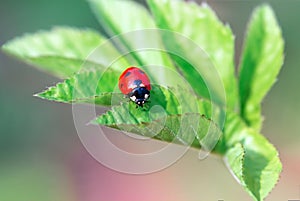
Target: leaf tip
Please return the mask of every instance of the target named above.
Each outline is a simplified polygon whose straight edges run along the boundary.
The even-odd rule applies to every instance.
[[[5,43],[0,46],[0,50],[4,53],[8,55],[14,55],[12,49],[10,48],[10,44],[15,40],[13,39],[11,40],[9,40],[5,42]]]
[[[264,15],[265,16],[269,16],[273,18],[276,18],[275,15],[274,11],[272,7],[272,6],[267,3],[264,3],[254,9],[253,13],[260,13]]]
[[[37,97],[40,98],[40,93],[37,93],[33,94],[33,97]]]
[[[33,97],[36,97],[42,99],[47,99],[50,97],[47,97],[46,93],[47,95],[47,90],[33,94]]]

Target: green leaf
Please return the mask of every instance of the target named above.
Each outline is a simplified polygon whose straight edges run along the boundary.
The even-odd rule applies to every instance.
[[[219,96],[223,96],[219,89],[223,90],[222,85],[222,81],[225,88],[228,109],[229,108],[234,110],[238,103],[237,87],[236,80],[234,73],[234,37],[229,27],[223,25],[221,21],[217,18],[214,12],[204,3],[203,6],[199,6],[193,2],[188,3],[180,1],[174,1],[168,0],[164,1],[156,0],[148,0],[148,3],[153,14],[157,25],[160,28],[173,31],[174,36],[170,33],[164,36],[164,43],[167,49],[177,50],[175,53],[181,57],[186,58],[186,62],[175,60],[183,72],[188,67],[188,63],[198,70],[184,73],[187,76],[193,76],[187,79],[194,87],[196,92],[202,96],[206,97],[211,95],[203,86],[204,82],[210,88],[215,89]],[[207,70],[211,70],[215,67],[217,71],[215,74],[221,78],[207,78],[213,75],[211,74],[207,74]],[[181,34],[191,41],[181,39],[176,34]],[[208,56],[213,63],[209,65],[205,58]],[[221,82],[217,82],[218,79],[221,79]],[[201,48],[204,52],[200,53]],[[201,76],[197,76],[200,72]]]
[[[89,0],[90,5],[100,23],[108,34],[112,36],[127,32],[144,29],[149,28],[155,28],[155,24],[148,12],[143,6],[133,1],[124,0],[113,0],[109,1],[101,0]]]
[[[261,102],[274,83],[283,63],[283,59],[284,44],[280,28],[277,22],[274,14],[271,8],[267,5],[263,5],[255,10],[253,14],[247,31],[247,35],[244,44],[244,48],[240,65],[240,77],[239,86],[241,105],[240,111],[243,118],[248,125],[258,130],[260,130],[262,122],[261,113]]]
[[[236,145],[232,147],[225,153],[224,158],[225,163],[232,174],[235,178],[241,185],[246,186],[244,182],[243,175],[243,168],[245,153],[245,151],[241,143],[236,143]]]
[[[21,37],[8,42],[1,48],[6,52],[22,60],[34,65],[39,69],[61,78],[65,78],[73,74],[83,68],[93,68],[99,64],[105,67],[110,66],[102,59],[108,57],[112,57],[116,58],[120,56],[118,52],[114,49],[112,45],[106,42],[106,39],[93,30],[86,29],[82,30],[74,28],[64,27],[58,27],[48,31],[40,31],[34,34],[27,34]],[[96,51],[93,55],[89,55],[100,45],[105,46],[105,51]],[[124,65],[129,65],[123,61],[119,61]]]
[[[110,106],[118,103],[123,101],[128,101],[128,99],[124,99],[118,88],[119,73],[111,69],[105,71],[105,69],[101,67],[96,67],[95,70],[91,70],[82,71],[69,78],[62,82],[57,84],[56,86],[50,87],[46,90],[36,95],[36,96],[41,98],[59,102],[70,103],[79,103],[83,102],[90,103],[94,103],[99,105]],[[180,99],[185,100],[179,97],[183,96],[181,92],[179,96],[178,88],[172,90],[177,93],[177,95],[175,96],[171,91],[163,87],[152,84],[151,96],[151,102],[161,105],[173,114],[177,114],[182,110],[191,112],[195,108],[197,111],[197,104],[194,98],[193,100],[192,94],[189,98],[194,103],[192,104],[183,101],[182,105],[186,105],[186,108],[179,107],[179,104],[176,100],[176,96]],[[198,106],[201,107],[201,111],[209,113],[208,115],[211,115],[210,106],[209,102]],[[184,85],[181,85],[180,90],[183,90]]]
[[[149,75],[152,81],[156,83],[164,83],[165,79],[168,74],[167,69],[174,69],[173,65],[167,53],[164,53],[164,49],[161,40],[159,30],[157,30],[153,19],[145,7],[133,1],[113,0],[108,1],[106,0],[89,0],[91,7],[100,23],[109,36],[111,36],[113,43],[129,62],[131,66],[150,66],[148,72]]]
[[[173,142],[186,145],[191,145],[197,148],[201,147],[206,150],[212,150],[222,133],[216,124],[215,124],[204,116],[197,113],[173,114],[166,114],[164,110],[157,106],[153,109],[149,111],[143,110],[137,110],[133,104],[128,103],[124,103],[120,106],[114,107],[105,114],[98,117],[95,122],[96,123],[110,127],[148,137],[152,137],[164,141]]]
[[[157,86],[153,86],[150,102],[144,106],[147,108],[136,108],[136,106],[133,102],[121,103],[121,105],[115,106],[106,113],[99,116],[94,122],[99,124],[149,137],[153,137],[165,141],[170,141],[174,140],[178,143],[187,145],[191,144],[195,147],[199,148],[201,147],[207,151],[211,151],[215,146],[222,133],[218,125],[211,120],[210,117],[219,117],[217,112],[212,113],[211,106],[207,101],[197,99],[193,99],[192,94],[187,95],[188,92],[179,87],[177,88],[165,88]]]
[[[258,201],[262,201],[269,193],[273,188],[279,179],[279,175],[282,169],[281,163],[279,159],[277,150],[261,135],[252,130],[248,129],[244,131],[244,138],[238,143],[227,151],[225,155],[225,161],[233,174],[239,182],[254,199]]]
[[[122,99],[123,95],[119,92],[115,90],[118,83],[118,77],[116,72],[112,71],[102,71],[97,70],[93,71],[86,71],[78,73],[53,87],[51,87],[44,91],[36,95],[36,96],[41,98],[59,102],[68,103],[93,103],[104,106],[109,106],[113,104],[120,104],[118,103],[124,99]]]
[[[259,201],[264,199],[269,193],[273,188],[279,179],[279,175],[282,169],[282,166],[278,156],[278,153],[274,146],[267,141],[265,137],[253,131],[248,130],[248,136],[244,139],[243,144],[245,151],[245,157],[243,167],[243,171],[244,179],[248,189],[255,198]]]
[[[121,102],[128,102],[128,99],[124,99],[122,95],[117,88],[118,78],[118,74],[113,71],[102,72],[98,70],[99,71],[91,71],[81,72],[62,82],[53,87],[48,88],[46,91],[37,94],[38,97],[54,101],[68,103],[93,103],[98,105],[107,106],[117,105]],[[147,106],[153,111],[164,111],[168,115],[176,115],[184,113],[198,113],[202,114],[207,118],[211,119],[217,123],[216,126],[221,124],[224,117],[216,107],[213,109],[210,103],[205,100],[201,100],[191,94],[182,87],[182,86],[174,88],[166,88],[152,84],[151,97],[150,103]],[[122,106],[113,106],[112,111],[117,111],[116,115],[126,122],[120,122],[108,121],[108,123],[102,123],[113,119],[110,111],[107,115],[102,115],[99,121],[103,124],[129,124],[133,123],[140,124],[145,122],[149,122],[161,116],[153,115],[149,117],[149,111],[141,109],[137,109],[133,102],[120,104]],[[207,149],[212,149],[214,146],[209,137],[202,140]],[[123,108],[130,107],[131,108],[130,112]],[[214,143],[216,143],[218,138],[212,138],[215,139]],[[158,112],[154,112],[154,114],[161,114]]]
[[[230,112],[226,114],[226,120],[222,138],[220,142],[217,146],[217,150],[223,150],[225,161],[229,169],[238,181],[254,199],[259,201],[264,199],[272,189],[277,182],[282,166],[278,156],[277,150],[268,141],[264,136],[258,133],[253,129],[248,127],[241,117],[236,114]]]

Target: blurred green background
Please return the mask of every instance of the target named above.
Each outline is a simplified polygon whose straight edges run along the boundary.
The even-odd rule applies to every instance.
[[[81,201],[124,200],[203,200],[207,201],[228,200],[234,201],[251,199],[237,183],[225,167],[220,159],[214,156],[199,162],[196,151],[191,150],[180,160],[172,166],[160,172],[153,174],[139,176],[127,175],[116,172],[106,168],[92,159],[81,144],[75,130],[72,118],[72,110],[70,105],[53,103],[35,98],[31,95],[53,84],[58,80],[12,58],[0,53],[0,201],[17,201],[21,200],[40,201]],[[268,2],[274,9],[282,29],[286,44],[286,58],[277,83],[264,101],[263,110],[265,117],[263,132],[272,143],[279,149],[281,159],[283,163],[283,171],[280,181],[267,199],[274,201],[294,199],[300,199],[300,95],[299,91],[300,81],[300,41],[299,36],[300,0],[275,0]],[[89,27],[100,30],[98,23],[90,11],[87,2],[83,0],[54,0],[50,1],[42,0],[29,0],[25,1],[9,0],[1,0],[0,13],[0,44],[24,33],[37,31],[41,29],[49,29],[56,25],[64,25],[80,27]],[[266,1],[222,1],[208,1],[223,22],[228,22],[236,36],[237,63],[247,22],[254,7]]]

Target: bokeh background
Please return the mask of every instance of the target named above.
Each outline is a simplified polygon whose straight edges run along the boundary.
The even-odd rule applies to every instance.
[[[232,177],[219,157],[211,156],[203,161],[198,160],[196,151],[190,150],[185,156],[172,166],[162,171],[152,174],[136,176],[119,173],[109,169],[96,162],[86,151],[80,142],[73,124],[71,105],[54,103],[34,98],[33,94],[57,82],[58,80],[10,57],[0,53],[0,201],[17,201],[21,200],[40,201],[66,201],[163,200],[167,201],[184,200],[227,201],[252,200]],[[300,199],[300,95],[299,91],[300,81],[300,28],[299,24],[300,14],[300,0],[274,0],[267,2],[274,8],[286,42],[286,58],[277,83],[268,95],[263,104],[263,111],[265,118],[263,132],[272,143],[279,149],[281,159],[283,163],[283,171],[279,182],[266,200],[273,201]],[[41,29],[49,29],[56,25],[64,25],[80,27],[88,27],[100,30],[98,23],[89,9],[87,2],[83,0],[28,0],[24,1],[14,0],[0,0],[0,44],[24,33],[37,31]],[[267,1],[234,1],[220,0],[218,1],[208,1],[223,22],[228,22],[236,36],[237,63],[247,22],[254,7]],[[117,134],[111,131],[113,137]]]

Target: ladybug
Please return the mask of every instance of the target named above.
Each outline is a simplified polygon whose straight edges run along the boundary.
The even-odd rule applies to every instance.
[[[150,92],[151,88],[150,81],[148,77],[144,71],[136,67],[129,67],[120,75],[119,80],[119,88],[121,92],[125,95],[130,98],[130,100],[136,103],[138,108],[138,106],[143,107],[143,106],[148,100],[150,96]]]

